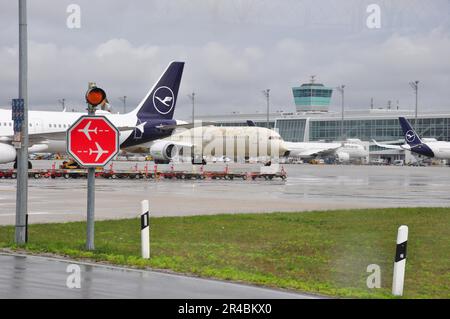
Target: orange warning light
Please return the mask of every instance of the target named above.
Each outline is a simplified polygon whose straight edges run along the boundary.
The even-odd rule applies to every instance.
[[[86,94],[86,100],[90,105],[95,106],[99,105],[100,103],[106,99],[106,94],[104,90],[100,88],[96,87],[89,89]]]

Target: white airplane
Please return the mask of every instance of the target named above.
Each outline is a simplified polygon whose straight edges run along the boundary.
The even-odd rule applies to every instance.
[[[97,155],[95,161],[99,161],[97,160],[104,154],[106,154],[110,152],[102,149],[100,145],[96,142],[95,143],[97,150],[92,150],[90,147],[89,151],[89,155],[95,154],[96,153]]]
[[[355,140],[349,140],[344,142],[335,142],[331,143],[325,142],[284,142],[285,146],[289,152],[289,156],[304,159],[309,159],[321,156],[334,155],[339,162],[347,162],[353,159],[360,159],[368,156],[368,152],[359,141],[359,143]]]
[[[373,141],[377,146],[389,149],[406,150],[421,156],[440,159],[450,159],[450,142],[438,141],[434,138],[420,138],[411,125],[407,119],[403,117],[399,117],[399,121],[402,128],[405,139],[406,144],[400,145],[383,144],[377,143],[374,139]]]
[[[94,133],[97,134],[97,127],[94,129],[89,129],[90,126],[92,122],[90,120],[83,129],[79,129],[78,132],[83,132],[86,136],[89,141],[91,141],[91,138],[90,133]]]
[[[184,62],[171,62],[155,84],[135,109],[125,114],[112,114],[106,111],[99,110],[95,113],[106,116],[120,131],[120,148],[131,152],[138,146],[152,141],[170,136],[175,129],[179,127],[190,126],[187,122],[174,120],[173,115],[184,66]],[[66,149],[66,131],[78,118],[87,113],[36,111],[28,111],[29,151],[31,153],[64,153]],[[16,150],[12,144],[14,132],[11,109],[0,109],[0,163],[16,162]],[[96,129],[91,129],[89,125],[82,130],[88,138],[92,138],[91,133],[97,133]]]
[[[357,139],[348,139],[342,143],[342,146],[335,151],[336,159],[340,162],[348,162],[352,160],[356,160],[367,159],[369,156],[369,149],[363,146],[361,140]]]
[[[208,125],[196,127],[175,133],[169,137],[163,139],[150,142],[145,145],[147,149],[142,149],[142,153],[149,152],[154,159],[156,163],[167,163],[171,160],[180,155],[186,155],[186,150],[190,153],[191,157],[217,157],[226,157],[237,161],[240,159],[248,159],[251,157],[268,157],[272,159],[284,156],[288,150],[285,146],[284,142],[279,134],[273,130],[261,127],[221,127]],[[206,161],[202,160],[200,162],[204,163]]]

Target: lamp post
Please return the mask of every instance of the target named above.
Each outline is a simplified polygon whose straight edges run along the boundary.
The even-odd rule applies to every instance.
[[[192,92],[192,93],[188,95],[189,99],[191,100],[192,106],[192,123],[194,123],[195,117],[195,97],[196,93],[194,92]]]
[[[409,83],[412,89],[414,90],[415,94],[415,120],[414,127],[416,130],[417,132],[417,125],[418,107],[418,91],[419,85],[418,87],[419,81],[415,80],[417,81],[411,82]]]
[[[61,105],[62,106],[62,110],[64,111],[66,110],[65,103],[65,98],[61,98],[63,99],[59,99],[58,101]]]
[[[344,92],[345,86],[346,85],[342,85],[338,87],[337,86],[337,90],[341,93],[341,115],[340,132],[340,138],[343,139],[343,133],[344,115],[344,96],[345,90]]]
[[[266,97],[267,109],[267,114],[266,127],[269,128],[269,121],[270,105],[270,89],[267,89],[262,91],[263,95]]]
[[[119,100],[121,100],[123,104],[123,111],[125,115],[126,111],[126,102],[127,96],[122,96],[124,97],[119,97]]]
[[[28,146],[29,142],[28,137],[28,95],[27,84],[28,66],[27,43],[27,4],[26,0],[19,0],[19,87],[19,99],[23,99],[23,120],[21,124],[21,136],[16,146],[17,156],[17,176],[16,209],[15,236],[15,240],[16,244],[22,244],[26,243],[26,236],[28,204]]]

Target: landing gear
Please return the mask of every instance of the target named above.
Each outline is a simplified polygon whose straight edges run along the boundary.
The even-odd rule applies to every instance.
[[[192,164],[195,165],[206,165],[207,163],[205,159],[202,159],[200,163],[198,160],[192,159]]]
[[[170,162],[170,160],[164,160],[154,159],[154,163],[157,164],[169,164]]]
[[[31,161],[28,161],[28,169],[32,169],[32,165]],[[15,161],[13,167],[15,169],[17,169],[17,161]]]
[[[204,160],[203,156],[199,155],[195,155],[191,157],[191,161],[193,165],[206,165],[207,163],[205,159]]]

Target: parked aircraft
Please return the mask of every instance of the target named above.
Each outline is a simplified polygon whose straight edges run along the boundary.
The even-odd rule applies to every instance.
[[[184,62],[171,62],[158,80],[135,109],[125,114],[112,114],[106,111],[98,110],[96,114],[105,115],[120,131],[120,148],[131,151],[140,145],[155,140],[170,136],[176,128],[186,126],[188,122],[178,121],[173,119],[177,96],[183,72]],[[66,112],[28,111],[29,151],[31,153],[64,153],[66,149],[66,131],[77,119],[86,113]],[[14,132],[10,109],[2,109],[0,113],[0,163],[7,163],[16,161],[16,151],[12,144]],[[92,134],[96,134],[96,129],[89,125],[82,130],[89,139]]]
[[[348,140],[344,142],[334,142],[330,143],[326,142],[286,142],[284,143],[289,152],[289,156],[304,159],[309,159],[321,156],[327,156],[334,155],[339,162],[347,162],[353,159],[360,159],[368,156],[368,150],[366,150],[359,140]]]
[[[420,138],[419,136],[406,118],[402,117],[399,117],[399,121],[404,135],[405,140],[405,144],[401,145],[382,144],[378,143],[374,140],[373,141],[377,146],[389,149],[405,150],[410,151],[417,155],[422,156],[433,158],[442,159],[450,159],[450,142],[438,141],[434,138]]]

